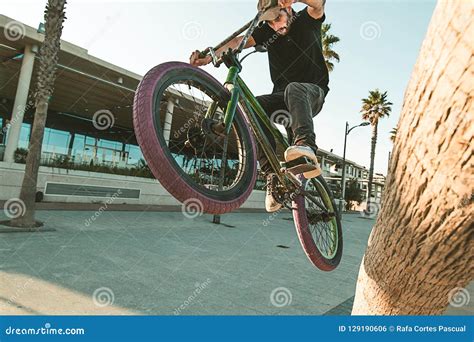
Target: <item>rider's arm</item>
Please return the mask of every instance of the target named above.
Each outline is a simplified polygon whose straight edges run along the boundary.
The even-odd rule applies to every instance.
[[[190,59],[190,64],[197,66],[201,66],[209,64],[212,60],[210,54],[203,58],[200,58],[200,51],[196,50],[191,54]],[[244,36],[240,36],[236,37],[226,44],[217,50],[216,49],[216,54],[219,58],[225,50],[226,52],[230,48],[235,49],[239,46]],[[248,48],[256,45],[255,41],[252,36],[250,36],[244,48]]]
[[[300,2],[306,4],[308,7],[307,11],[310,16],[315,19],[320,19],[324,14],[324,8],[326,1],[327,0],[298,0],[294,2]]]
[[[244,37],[245,36],[238,36],[233,39],[222,47],[216,51],[217,56],[220,57],[222,53],[226,51],[230,48],[232,49],[236,49],[240,44]],[[252,36],[250,36],[244,48],[246,49],[252,47],[256,45],[255,41]]]

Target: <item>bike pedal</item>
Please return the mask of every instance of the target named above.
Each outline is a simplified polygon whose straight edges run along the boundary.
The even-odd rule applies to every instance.
[[[310,159],[304,156],[292,160],[284,163],[281,163],[285,165],[285,172],[290,173],[294,175],[297,175],[316,170],[318,168],[316,164]]]
[[[288,172],[295,175],[302,174],[304,173],[313,171],[317,169],[318,168],[314,165],[310,165],[306,164],[307,165],[301,165],[286,169],[287,174]]]
[[[311,165],[315,166],[314,162],[310,159],[304,156],[297,158],[290,161],[285,162],[279,164],[284,164],[284,165],[287,169],[291,169],[298,166],[305,165]]]

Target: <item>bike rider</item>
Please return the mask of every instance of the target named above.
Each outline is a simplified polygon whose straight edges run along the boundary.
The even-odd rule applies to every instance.
[[[247,48],[258,45],[264,46],[268,51],[271,78],[274,86],[271,94],[256,97],[267,113],[273,119],[284,113],[289,114],[287,130],[293,145],[285,151],[285,160],[288,162],[304,156],[313,161],[314,165],[310,164],[299,166],[296,173],[303,173],[305,178],[313,178],[319,176],[321,172],[316,156],[317,146],[315,142],[315,136],[312,118],[321,111],[326,96],[329,90],[328,85],[329,81],[328,72],[322,51],[321,26],[325,19],[324,8],[325,0],[258,0],[258,10],[263,12],[260,25],[255,30],[245,46]],[[271,171],[269,164],[263,152],[259,152],[259,159],[261,170],[267,175],[267,192],[265,201],[266,211],[271,212],[278,211],[283,206],[274,198],[272,190],[276,184],[277,178]],[[199,58],[200,51],[194,51],[190,58],[190,64],[197,66],[208,65],[211,61],[211,57]],[[238,47],[243,37],[238,36],[215,52],[219,55],[230,48],[234,49]],[[294,11],[291,6],[297,1],[307,5],[304,9],[298,12]],[[276,144],[272,135],[267,130],[266,135],[275,150]]]

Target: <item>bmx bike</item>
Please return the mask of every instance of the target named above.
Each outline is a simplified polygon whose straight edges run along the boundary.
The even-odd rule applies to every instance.
[[[181,202],[196,201],[203,212],[211,214],[223,214],[239,208],[249,196],[255,185],[257,174],[256,143],[267,157],[271,168],[278,179],[278,184],[273,191],[275,198],[291,210],[299,240],[308,258],[315,266],[324,271],[330,271],[336,268],[341,260],[343,244],[341,223],[332,193],[322,175],[308,180],[289,171],[295,165],[311,162],[303,158],[287,163],[281,163],[262,128],[263,124],[285,150],[291,143],[272,123],[262,107],[239,75],[242,69],[242,60],[239,56],[258,23],[261,12],[255,18],[215,47],[205,49],[201,54],[211,56],[214,66],[219,67],[222,63],[229,69],[224,85],[203,70],[186,63],[178,62],[163,63],[150,70],[141,81],[136,91],[133,108],[133,120],[136,137],[150,170],[167,191]],[[215,51],[246,30],[238,49],[225,51],[220,58]],[[255,51],[262,51],[263,47],[256,47]]]

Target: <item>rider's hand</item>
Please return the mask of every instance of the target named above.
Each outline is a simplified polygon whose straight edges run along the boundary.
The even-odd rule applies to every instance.
[[[279,7],[284,8],[289,8],[291,7],[294,2],[295,4],[295,0],[279,0],[278,3],[279,3]]]
[[[287,8],[292,6],[295,2],[295,0],[278,0],[278,6],[280,6],[282,8]]]
[[[194,66],[203,66],[209,64],[212,60],[211,56],[209,55],[203,58],[200,58],[200,51],[197,50],[193,52],[190,57],[190,64]]]

